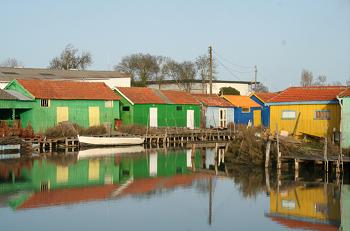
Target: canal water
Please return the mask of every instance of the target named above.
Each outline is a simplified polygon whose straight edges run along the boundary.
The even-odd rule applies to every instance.
[[[92,149],[73,154],[48,154],[29,159],[9,159],[0,161],[0,230],[4,231],[11,230],[32,231],[47,230],[53,231],[72,230],[172,230],[176,231],[183,230],[350,230],[350,185],[342,178],[327,178],[313,170],[301,171],[297,180],[293,171],[287,171],[278,176],[274,170],[254,169],[238,167],[231,164],[229,155],[222,149],[216,150],[212,148],[190,149],[167,149],[145,150],[141,147],[122,147],[124,148]]]

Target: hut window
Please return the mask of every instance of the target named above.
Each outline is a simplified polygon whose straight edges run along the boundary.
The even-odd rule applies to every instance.
[[[41,99],[40,104],[41,107],[49,107],[49,99]]]
[[[122,109],[122,111],[130,111],[130,107],[128,106],[123,106]]]
[[[176,106],[176,110],[179,111],[183,110],[182,109],[182,106]]]
[[[113,106],[113,101],[105,101],[105,108],[112,108]]]
[[[314,119],[319,120],[329,120],[330,118],[330,111],[328,110],[316,110],[314,114]]]
[[[296,117],[296,111],[288,110],[284,110],[286,111],[282,111],[282,119],[295,119]]]
[[[242,112],[245,113],[249,113],[250,112],[250,108],[242,108]]]

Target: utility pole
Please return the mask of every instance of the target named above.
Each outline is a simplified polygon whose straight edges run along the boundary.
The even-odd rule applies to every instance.
[[[254,68],[254,92],[256,90],[257,84],[257,65],[255,65]]]
[[[210,45],[209,47],[209,77],[210,93],[211,96],[212,92],[212,86],[213,72],[212,74],[213,70],[212,66],[213,64],[212,52],[212,48]]]

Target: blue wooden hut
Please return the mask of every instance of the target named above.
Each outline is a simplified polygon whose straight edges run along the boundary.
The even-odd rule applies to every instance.
[[[234,112],[234,120],[235,124],[238,124],[247,125],[250,123],[255,126],[261,126],[261,106],[250,98],[249,96],[231,95],[223,95],[223,99],[224,98],[228,101],[235,107]]]
[[[267,101],[277,95],[277,93],[261,92],[257,92],[250,95],[250,98],[261,106],[261,117],[262,125],[267,128],[269,127],[270,123],[270,107],[267,105],[266,104]]]

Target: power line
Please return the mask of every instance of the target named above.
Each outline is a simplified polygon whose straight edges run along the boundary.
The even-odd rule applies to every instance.
[[[227,62],[228,63],[230,63],[232,65],[240,68],[251,69],[252,71],[249,72],[247,71],[246,70],[245,73],[251,73],[253,72],[253,68],[255,67],[253,66],[246,66],[238,64],[236,64],[232,62],[226,58],[219,54],[215,51],[213,51],[215,55],[216,55]],[[236,70],[235,71],[244,73],[245,72],[244,71],[240,71]]]
[[[223,67],[234,77],[239,80],[242,80],[235,74],[227,67],[218,59],[217,58],[218,63]]]

